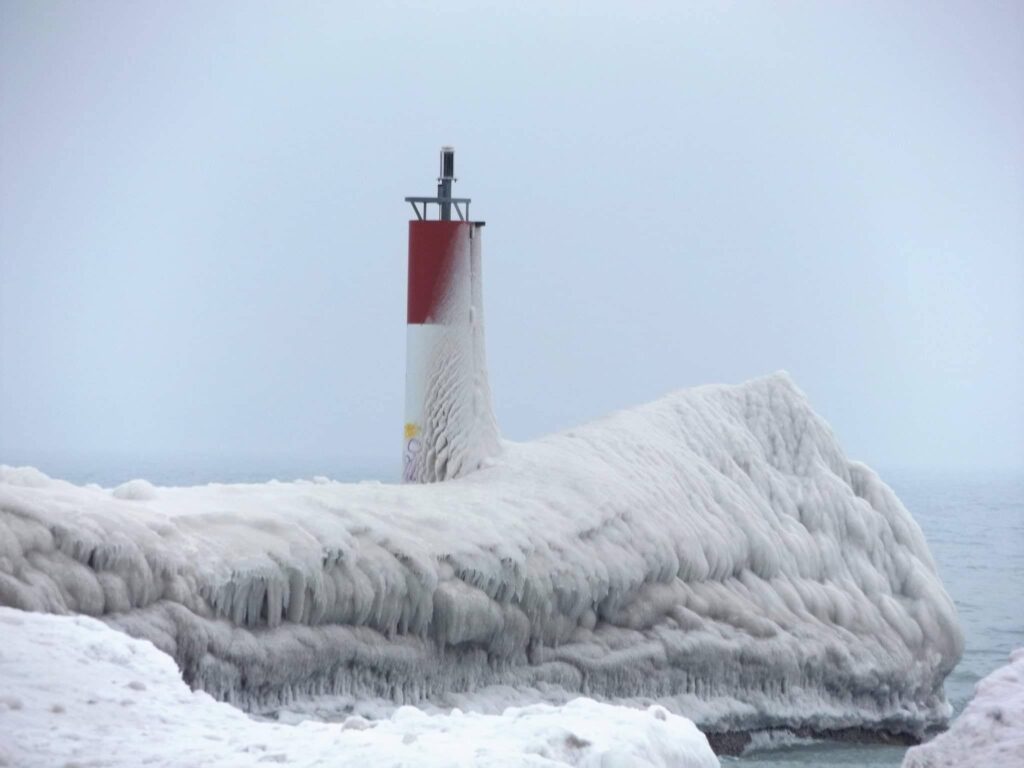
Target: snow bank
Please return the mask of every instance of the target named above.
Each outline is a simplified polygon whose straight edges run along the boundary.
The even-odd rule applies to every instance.
[[[0,469],[0,603],[33,611],[86,613],[153,643],[176,659],[190,685],[254,710],[314,694],[387,698],[400,704],[493,686],[573,693],[609,700],[659,704],[693,719],[706,731],[863,728],[916,734],[950,715],[941,683],[961,655],[962,635],[919,528],[889,488],[869,468],[846,459],[829,429],[785,374],[733,386],[709,386],[681,392],[585,426],[525,444],[507,443],[490,465],[458,480],[426,486],[303,482],[150,489],[120,495],[50,479],[33,469]]]
[[[902,768],[989,768],[995,766],[1024,766],[1024,647],[1013,652],[1009,664],[998,669],[977,684],[974,697],[948,730],[927,743],[913,748],[906,753]]]
[[[0,654],[0,765],[25,767],[81,764],[135,768],[140,765],[235,766],[263,763],[370,768],[377,766],[433,766],[562,768],[566,766],[709,768],[719,765],[705,738],[690,721],[657,707],[641,711],[579,699],[559,708],[543,705],[508,710],[501,716],[456,713],[430,716],[411,707],[400,708],[390,719],[373,723],[356,716],[339,723],[304,722],[295,726],[258,722],[201,692],[193,692],[184,684],[173,661],[148,642],[132,639],[91,618],[33,614],[1,608],[0,629],[5,640]]]

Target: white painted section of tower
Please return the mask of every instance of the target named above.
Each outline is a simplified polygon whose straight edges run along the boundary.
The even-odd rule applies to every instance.
[[[426,418],[426,402],[430,373],[435,364],[438,349],[442,348],[446,328],[437,323],[407,324],[407,335],[406,348],[407,352],[406,373],[404,443],[403,452],[403,482],[416,482],[421,472],[421,454],[423,450],[423,431]]]

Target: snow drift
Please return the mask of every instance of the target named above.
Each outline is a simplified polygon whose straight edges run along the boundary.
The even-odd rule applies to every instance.
[[[529,444],[508,444],[485,468],[449,483],[412,486],[307,482],[165,488],[135,483],[111,491],[53,480],[30,468],[0,470],[0,604],[34,611],[86,613],[154,644],[175,658],[189,684],[251,709],[279,705],[299,695],[385,696],[400,704],[495,685],[584,693],[595,698],[659,703],[711,731],[850,728],[918,734],[950,715],[941,682],[959,658],[963,642],[953,604],[941,586],[921,531],[890,489],[866,466],[846,460],[831,432],[786,375],[776,375],[737,386],[701,386]]]
[[[49,616],[0,608],[0,631],[6,637],[0,662],[0,765],[47,768],[57,765],[123,766],[133,768],[143,765],[234,766],[268,763],[296,766],[330,765],[339,768],[391,768],[397,765],[439,768],[553,768],[613,766],[636,768],[716,768],[719,764],[705,738],[690,721],[654,706],[643,712],[580,698],[560,708],[543,705],[508,710],[501,716],[456,713],[430,716],[406,706],[386,720],[371,722],[357,716],[340,723],[305,722],[292,726],[253,721],[236,709],[187,688],[172,660],[147,642],[128,637],[91,618]]]
[[[948,731],[929,742],[909,750],[903,762],[903,768],[988,768],[994,766],[1024,766],[1024,647],[1013,652],[1009,664],[995,671],[977,684],[974,697]]]

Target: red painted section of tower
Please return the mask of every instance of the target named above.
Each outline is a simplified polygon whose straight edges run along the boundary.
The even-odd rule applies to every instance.
[[[471,224],[459,221],[409,221],[408,293],[407,324],[422,324],[437,321],[439,311],[456,256],[458,237],[461,228],[469,228]]]

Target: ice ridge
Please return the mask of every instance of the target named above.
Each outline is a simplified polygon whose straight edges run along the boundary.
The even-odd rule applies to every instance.
[[[317,693],[384,697],[403,704],[494,685],[581,692],[593,698],[658,703],[695,721],[705,731],[856,728],[918,734],[950,716],[941,682],[961,656],[963,641],[954,606],[942,586],[920,529],[895,495],[870,468],[846,458],[829,428],[785,374],[737,385],[697,387],[528,444],[510,443],[480,471],[440,485],[393,485],[308,482],[161,488],[136,483],[129,491],[74,486],[29,468],[0,468],[0,604],[33,611],[85,613],[152,643],[175,658],[190,685],[253,710]]]

